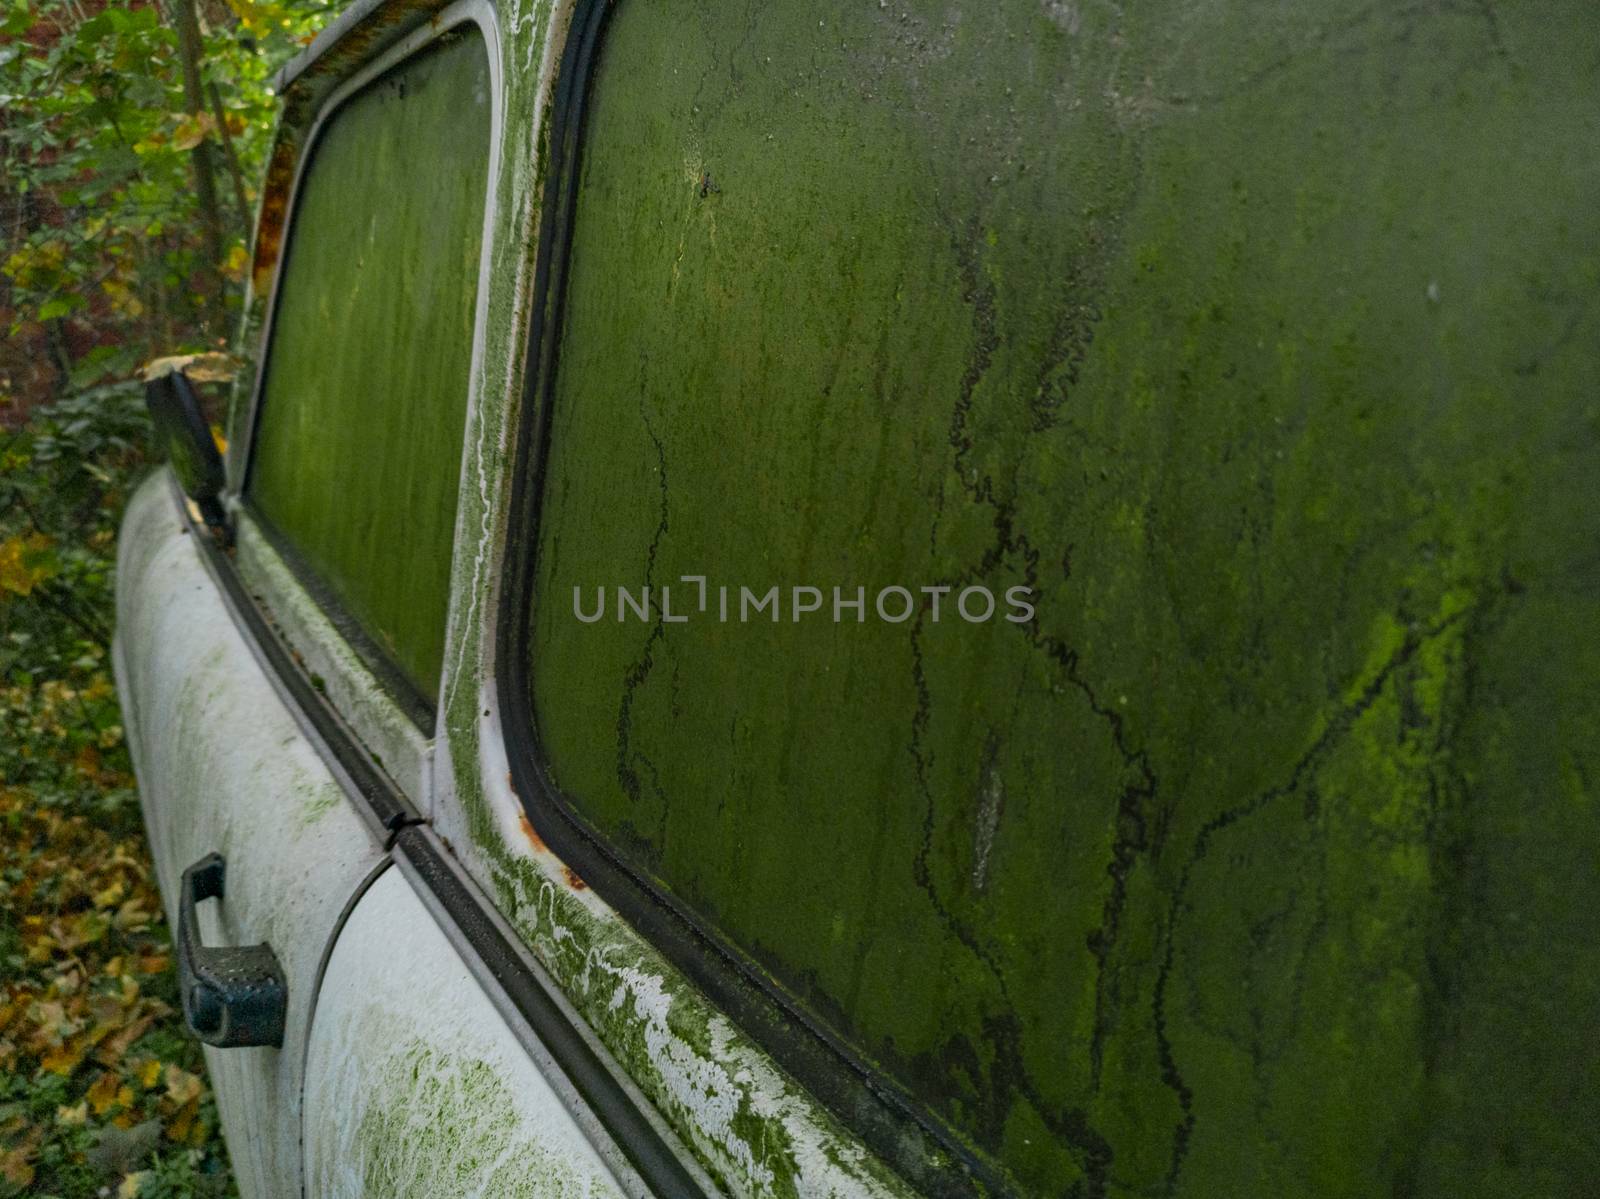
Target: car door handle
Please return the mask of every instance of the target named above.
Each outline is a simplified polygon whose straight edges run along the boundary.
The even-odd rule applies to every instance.
[[[213,852],[192,865],[182,874],[177,951],[178,979],[185,1019],[190,1030],[203,1042],[218,1047],[281,1046],[284,1037],[287,986],[278,958],[268,943],[242,947],[206,947],[201,943],[196,904],[208,899],[223,900],[225,893],[225,859]]]

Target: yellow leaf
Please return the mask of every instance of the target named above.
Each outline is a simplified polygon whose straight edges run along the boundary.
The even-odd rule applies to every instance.
[[[93,904],[95,908],[103,910],[114,907],[121,903],[125,894],[125,888],[121,880],[117,880],[108,887],[93,895]]]
[[[109,929],[110,923],[101,912],[85,912],[73,919],[71,923],[71,935],[63,942],[64,948],[77,948],[96,943],[104,937]]]
[[[108,1071],[101,1074],[90,1087],[86,1095],[86,1099],[96,1115],[104,1115],[118,1100],[119,1079],[116,1075]]]
[[[86,1046],[80,1038],[72,1038],[46,1052],[41,1059],[41,1067],[47,1071],[66,1077],[71,1075],[82,1061]]]
[[[20,1148],[0,1156],[0,1177],[17,1189],[29,1186],[34,1178],[34,1169],[29,1160],[32,1155],[32,1148]]]
[[[129,1047],[143,1035],[155,1021],[156,1017],[154,1013],[149,1013],[124,1028],[119,1032],[105,1039],[96,1050],[95,1059],[103,1065],[110,1067],[116,1066]]]
[[[175,1142],[182,1143],[190,1134],[198,1113],[198,1097],[185,1103],[173,1117],[166,1130],[167,1136]]]
[[[184,1105],[197,1100],[202,1090],[202,1083],[198,1076],[188,1072],[174,1064],[168,1064],[165,1071],[166,1089],[167,1097],[176,1105]]]
[[[87,1102],[81,1102],[73,1107],[62,1106],[57,1109],[56,1120],[59,1125],[67,1127],[84,1125],[87,1118]]]
[[[158,1060],[152,1059],[139,1068],[138,1077],[142,1086],[147,1089],[155,1087],[160,1079],[162,1071],[162,1063]]]
[[[110,299],[115,309],[124,315],[135,318],[143,314],[145,310],[142,302],[128,285],[122,280],[112,277],[101,281],[101,289]]]
[[[35,284],[59,270],[66,257],[67,247],[63,241],[49,240],[31,245],[26,245],[12,253],[0,267],[0,271],[12,278],[18,285],[27,286]]]
[[[173,132],[172,147],[178,150],[190,150],[196,147],[210,134],[215,131],[215,119],[210,113],[184,114],[179,120]]]
[[[248,251],[242,243],[235,243],[228,252],[224,265],[225,272],[231,279],[242,280],[246,269],[250,261],[250,256]]]
[[[137,897],[129,900],[118,909],[113,922],[118,931],[138,931],[148,926],[151,920],[151,913],[143,907],[142,900]]]
[[[227,0],[228,5],[239,18],[242,25],[248,32],[259,34],[284,20],[285,10],[281,5],[270,3],[259,3],[254,0]]]
[[[151,1176],[151,1171],[139,1171],[125,1176],[116,1192],[116,1199],[137,1199],[144,1182]]]
[[[50,538],[42,534],[35,533],[26,535],[17,534],[0,543],[0,591],[10,591],[23,596],[28,596],[38,584],[56,573],[56,568],[48,553],[52,543]]]

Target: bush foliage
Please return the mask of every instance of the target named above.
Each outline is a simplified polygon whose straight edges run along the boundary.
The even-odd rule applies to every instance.
[[[309,38],[332,6],[231,1],[195,5],[199,74],[185,86],[179,3],[103,5],[103,0],[0,0],[0,442],[0,1196],[217,1196],[235,1193],[199,1048],[182,1030],[169,936],[147,851],[110,668],[116,528],[127,493],[148,464],[148,432],[136,367],[151,356],[221,346],[235,318],[259,173],[271,134],[270,74]],[[209,205],[196,185],[196,155],[208,153],[214,185]]]
[[[269,77],[308,40],[333,6],[200,0],[194,9],[199,31],[197,88],[186,88],[175,14],[195,0],[105,5],[104,0],[0,0],[0,325],[8,333],[0,357],[0,416],[93,384],[127,376],[154,354],[213,348],[231,332],[247,258],[248,232],[273,116]],[[215,193],[207,206],[195,185],[196,155],[209,156]]]
[[[116,521],[128,489],[144,461],[144,418],[138,385],[118,384],[90,389],[37,412],[28,424],[6,436],[0,457],[0,980],[0,1195],[217,1195],[232,1188],[197,1045],[182,1033],[169,939],[140,827],[136,795],[108,661]]]

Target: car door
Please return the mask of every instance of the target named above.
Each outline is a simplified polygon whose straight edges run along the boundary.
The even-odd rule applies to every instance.
[[[206,1050],[207,1063],[241,1191],[246,1197],[283,1195],[282,1179],[298,1176],[302,1048],[322,953],[348,900],[384,858],[380,834],[344,799],[343,789],[239,629],[231,599],[208,567],[165,473],[149,479],[128,507],[119,552],[116,674],[149,837],[169,923],[177,929],[180,878],[188,867],[215,852],[226,862],[226,899],[200,907],[200,931],[209,946],[267,943],[275,950],[287,980],[287,1008],[279,1045]]]
[[[129,510],[120,550],[118,670],[151,840],[170,917],[183,936],[189,867],[219,853],[225,872],[217,902],[197,906],[199,939],[208,947],[271,946],[287,989],[286,1016],[267,1044],[206,1048],[223,1122],[243,1194],[275,1197],[302,1189],[301,1112],[306,1045],[319,979],[336,931],[351,904],[384,868],[395,833],[426,807],[464,416],[479,296],[479,258],[490,161],[491,88],[483,37],[448,22],[427,32],[429,51],[393,74],[377,66],[323,94],[302,137],[292,184],[267,200],[285,205],[290,217],[246,420],[232,429],[238,488],[227,497],[233,543],[224,548],[190,520],[165,475],[149,480]]]

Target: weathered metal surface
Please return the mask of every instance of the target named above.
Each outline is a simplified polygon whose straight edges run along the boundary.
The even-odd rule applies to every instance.
[[[394,1199],[481,1196],[485,1199],[583,1199],[624,1195],[570,1113],[507,1027],[399,870],[390,870],[367,891],[347,922],[329,960],[308,1047],[311,1068],[306,1097],[307,1194],[314,1199],[360,1199],[380,1195]]]
[[[241,1193],[249,1199],[277,1199],[300,1175],[301,1052],[321,955],[347,899],[380,859],[382,852],[284,705],[235,626],[186,529],[168,476],[160,471],[132,499],[123,525],[118,554],[117,678],[150,841],[169,923],[177,928],[180,871],[210,852],[221,852],[230,862],[226,900],[199,909],[200,926],[208,945],[245,945],[266,941],[276,948],[289,984],[284,1048],[206,1049],[224,1130],[232,1147]]]

